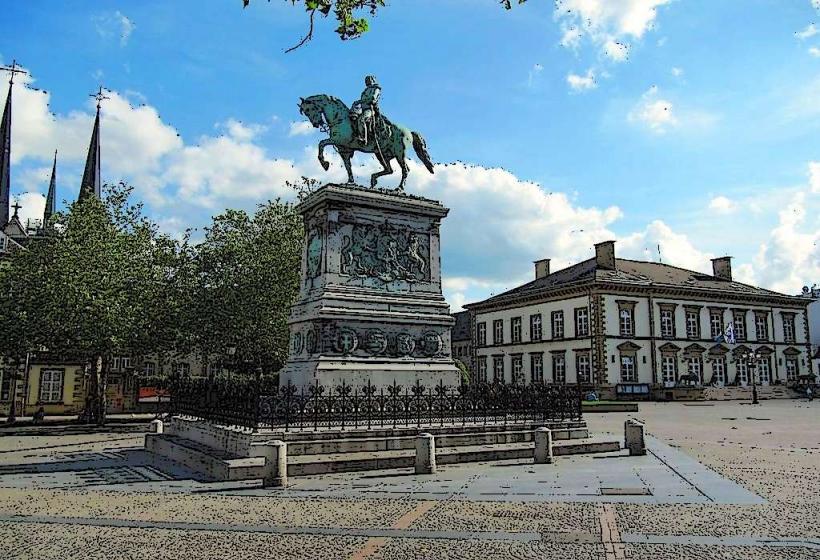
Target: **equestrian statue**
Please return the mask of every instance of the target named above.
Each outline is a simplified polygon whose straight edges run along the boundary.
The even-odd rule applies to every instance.
[[[349,108],[340,100],[333,96],[322,94],[300,99],[299,112],[308,118],[312,125],[328,133],[329,137],[319,142],[318,159],[325,171],[330,167],[324,156],[325,146],[333,145],[341,157],[348,175],[348,183],[355,184],[350,160],[355,152],[373,153],[384,169],[371,175],[370,188],[375,187],[379,177],[393,173],[391,161],[396,158],[403,174],[396,190],[403,191],[409,169],[405,159],[410,146],[431,174],[434,170],[425,142],[421,135],[389,121],[379,110],[379,101],[381,89],[374,76],[366,76],[365,89],[360,98]]]

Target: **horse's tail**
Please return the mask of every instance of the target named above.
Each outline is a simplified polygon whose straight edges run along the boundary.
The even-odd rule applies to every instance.
[[[414,151],[421,160],[430,173],[434,173],[434,168],[428,152],[425,141],[421,135],[416,132],[412,132],[413,144]]]

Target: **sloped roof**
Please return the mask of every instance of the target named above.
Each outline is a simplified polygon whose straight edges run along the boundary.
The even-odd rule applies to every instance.
[[[471,339],[471,332],[469,311],[464,311],[453,314],[453,316],[456,322],[452,329],[451,338],[453,342],[462,341]]]
[[[625,259],[615,259],[616,265],[615,270],[598,267],[595,258],[591,258],[487,299],[467,306],[493,303],[523,297],[545,293],[563,288],[596,284],[618,284],[626,286],[638,286],[670,288],[684,288],[731,294],[744,294],[762,297],[783,297],[798,299],[784,294],[733,281],[728,281],[714,276],[661,263],[629,260]]]

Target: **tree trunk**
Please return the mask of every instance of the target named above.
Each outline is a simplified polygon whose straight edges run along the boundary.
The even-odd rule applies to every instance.
[[[98,390],[97,399],[98,408],[96,417],[98,426],[104,426],[106,418],[107,398],[106,392],[107,390],[107,376],[110,360],[108,356],[99,356],[97,363],[97,376],[98,374],[97,387]]]

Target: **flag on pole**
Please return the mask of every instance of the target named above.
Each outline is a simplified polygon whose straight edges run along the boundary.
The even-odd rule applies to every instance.
[[[725,341],[730,344],[735,344],[736,342],[734,331],[733,321],[729,321],[726,326],[724,334]]]

